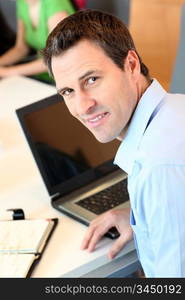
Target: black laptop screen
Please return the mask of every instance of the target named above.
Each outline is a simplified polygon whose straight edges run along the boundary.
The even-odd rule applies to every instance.
[[[95,138],[80,122],[70,115],[61,96],[57,94],[23,107],[16,110],[17,115],[34,158],[50,195],[58,193],[64,195],[113,171],[117,168],[113,163],[114,156],[119,145],[119,141],[116,140],[112,142],[104,144],[98,142]]]

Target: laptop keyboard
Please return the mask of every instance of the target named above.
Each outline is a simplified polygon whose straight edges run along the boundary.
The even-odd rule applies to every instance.
[[[129,197],[127,189],[127,180],[123,180],[119,182],[87,198],[78,201],[76,204],[98,215],[121,204],[129,200]]]

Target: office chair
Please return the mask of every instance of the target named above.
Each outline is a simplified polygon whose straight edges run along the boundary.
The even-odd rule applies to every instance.
[[[0,0],[0,8],[6,20],[6,21],[13,32],[16,33],[17,26],[16,15],[16,1],[14,0]]]
[[[0,55],[4,54],[4,53],[8,50],[14,45],[16,37],[15,32],[11,29],[6,20],[1,10],[1,6],[0,9],[0,26],[1,30],[0,37]]]
[[[103,10],[104,11],[111,13],[117,16],[118,17],[127,25],[129,24],[129,20],[130,4],[130,0],[90,0],[86,0],[86,8]]]
[[[181,19],[180,36],[178,48],[176,57],[172,74],[172,77],[170,85],[170,92],[175,93],[184,93],[185,95],[185,5],[182,5]]]

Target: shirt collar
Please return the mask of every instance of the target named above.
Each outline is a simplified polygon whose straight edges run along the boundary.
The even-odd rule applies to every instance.
[[[126,135],[118,149],[115,157],[114,164],[116,164],[128,174],[131,175],[133,165],[135,160],[137,150],[141,139],[149,122],[152,118],[152,115],[156,109],[160,104],[164,97],[167,93],[162,87],[156,79],[154,79],[151,84],[144,93],[141,98],[132,117],[131,122],[128,128]]]

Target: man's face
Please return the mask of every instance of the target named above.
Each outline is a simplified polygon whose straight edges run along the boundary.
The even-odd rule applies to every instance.
[[[58,92],[62,95],[71,114],[87,127],[100,142],[105,143],[117,138],[123,138],[129,121],[136,106],[138,100],[137,89],[137,77],[135,69],[138,69],[138,64],[135,53],[129,52],[125,61],[124,71],[119,68],[105,53],[100,47],[89,41],[84,40],[75,45],[61,55],[52,58],[52,68]]]

